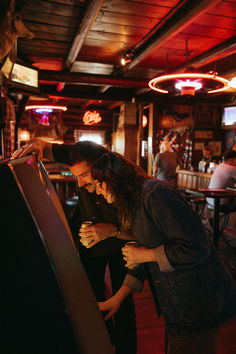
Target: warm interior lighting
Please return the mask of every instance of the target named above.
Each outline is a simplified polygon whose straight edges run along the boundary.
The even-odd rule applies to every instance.
[[[130,62],[131,62],[131,56],[133,55],[129,54],[127,54],[123,57],[122,57],[121,61],[121,65],[124,66]]]
[[[67,109],[67,107],[65,106],[45,105],[29,105],[31,106],[26,106],[25,109],[27,111],[33,111],[33,113],[35,116],[39,115],[40,117],[40,119],[38,123],[44,126],[49,126],[50,124],[49,115],[52,113],[60,112],[68,110]]]
[[[41,118],[39,122],[39,124],[46,126],[49,126],[50,125],[49,120],[49,118],[47,114],[43,114],[42,113]]]
[[[195,95],[196,90],[200,93],[215,93],[220,92],[226,90],[229,86],[229,81],[219,76],[215,73],[210,73],[206,74],[200,73],[183,73],[181,74],[173,74],[160,76],[150,80],[149,85],[150,88],[158,92],[166,94],[171,93],[176,93],[180,90],[182,95],[186,94],[189,95]]]
[[[55,110],[67,111],[67,107],[65,106],[46,105],[29,105],[31,106],[27,106],[26,105],[25,110],[34,110],[38,113],[40,113],[35,110],[41,110],[40,114],[41,113],[46,112],[50,112],[47,110],[51,110],[51,113],[54,109]]]
[[[24,141],[28,141],[30,138],[30,132],[28,130],[18,129],[18,140],[19,142]]]
[[[100,114],[95,111],[94,112],[88,111],[84,114],[83,119],[83,121],[85,125],[91,125],[99,123],[99,122],[103,120],[102,119],[100,115]]]
[[[229,82],[230,87],[235,88],[236,88],[236,77],[233,77]]]
[[[147,115],[143,115],[142,120],[142,127],[145,128],[147,126],[148,120],[146,116]]]

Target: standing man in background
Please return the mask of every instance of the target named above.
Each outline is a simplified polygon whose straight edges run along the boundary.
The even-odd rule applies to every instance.
[[[236,151],[232,150],[226,150],[223,155],[223,162],[217,166],[213,174],[210,179],[209,188],[219,189],[229,187],[236,187]],[[236,199],[223,199],[222,197],[220,211],[223,212],[228,213],[236,211]],[[211,198],[207,198],[207,203],[212,209],[215,201]]]
[[[96,194],[96,186],[90,174],[91,165],[102,156],[109,151],[102,146],[89,141],[84,141],[69,145],[63,144],[61,145],[48,143],[39,139],[32,139],[28,144],[19,149],[13,154],[12,158],[22,157],[32,152],[36,153],[39,159],[45,158],[69,165],[72,174],[77,178],[78,187],[78,202],[70,218],[69,222],[73,237],[82,262],[95,294],[96,300],[100,302],[106,299],[105,293],[106,289],[105,282],[106,267],[109,267],[113,295],[121,287],[124,278],[127,272],[127,268],[125,268],[121,250],[128,240],[132,239],[132,234],[121,230],[116,208],[108,204],[104,198]],[[112,343],[115,345],[115,354],[121,354],[127,353],[132,354],[136,354],[137,346],[136,321],[135,318],[135,308],[132,296],[129,296],[123,303],[120,309],[114,317],[114,329],[112,319],[106,322]],[[92,225],[80,228],[84,221],[91,221]]]
[[[167,183],[173,187],[175,187],[177,183],[177,176],[176,172],[177,164],[177,154],[173,151],[169,142],[167,141],[163,141],[160,145],[160,152],[156,154],[153,165],[153,176],[157,177],[158,179],[166,181]]]

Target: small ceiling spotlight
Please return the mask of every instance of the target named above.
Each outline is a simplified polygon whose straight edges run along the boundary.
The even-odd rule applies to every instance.
[[[121,65],[124,66],[130,62],[131,62],[132,54],[131,53],[127,53],[124,57],[122,57],[121,61]]]

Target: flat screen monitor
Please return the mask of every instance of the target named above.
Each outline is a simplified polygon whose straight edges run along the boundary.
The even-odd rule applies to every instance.
[[[236,106],[230,106],[228,107],[224,107],[222,122],[222,125],[225,126],[236,125]]]
[[[38,69],[29,65],[21,63],[11,61],[11,60],[8,55],[5,60],[1,68],[1,72],[4,74],[6,83],[9,87],[11,87],[24,91],[28,92],[37,93],[39,92],[39,88]]]
[[[72,236],[62,207],[42,163],[37,163],[36,158],[33,155],[10,161],[1,161],[0,166],[0,200],[1,204],[0,219],[1,230],[0,237],[1,242],[0,271],[1,275],[0,308],[1,334],[0,353],[14,354],[18,353],[29,354],[112,354],[112,346],[101,314],[96,303],[95,297],[74,245]]]

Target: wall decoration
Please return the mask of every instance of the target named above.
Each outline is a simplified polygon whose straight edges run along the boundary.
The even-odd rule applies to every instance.
[[[194,150],[203,150],[204,146],[204,142],[195,142],[194,146]]]
[[[195,122],[195,128],[207,128],[220,127],[221,121],[221,112],[220,108],[216,106],[212,106],[203,104],[204,105],[197,105],[195,108],[195,112],[194,116]]]
[[[212,153],[213,156],[218,156],[222,155],[222,145],[221,141],[210,141],[208,145],[210,146]]]
[[[195,139],[213,139],[213,130],[195,130],[194,135]]]
[[[228,149],[233,149],[234,146],[236,142],[236,133],[233,131],[226,131],[225,134],[225,148]]]
[[[190,169],[192,156],[192,131],[191,129],[187,129],[181,132],[180,132],[172,130],[158,130],[156,133],[156,137],[155,141],[156,141],[158,146],[158,150],[159,150],[159,146],[162,141],[166,140],[170,142],[172,148],[178,155],[183,164],[183,166],[182,167],[186,169]]]

